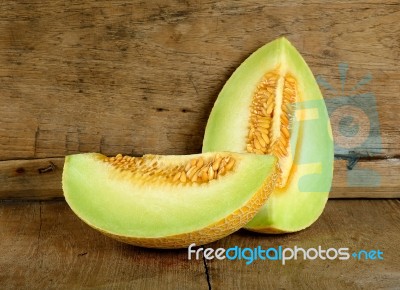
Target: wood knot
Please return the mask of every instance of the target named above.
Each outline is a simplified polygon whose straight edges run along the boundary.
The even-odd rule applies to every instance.
[[[39,174],[45,173],[52,172],[56,170],[56,167],[54,163],[50,161],[48,162],[50,163],[47,167],[39,168],[38,170]]]

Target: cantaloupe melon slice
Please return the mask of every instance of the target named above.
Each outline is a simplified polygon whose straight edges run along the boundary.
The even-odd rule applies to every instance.
[[[309,67],[296,49],[284,38],[280,38],[262,47],[245,60],[229,79],[218,96],[208,120],[203,143],[203,152],[221,151],[248,152],[258,154],[273,154],[278,157],[281,171],[277,187],[264,207],[245,228],[254,231],[267,233],[294,232],[308,227],[320,216],[326,203],[331,186],[333,169],[333,139],[327,110],[319,88]]]
[[[193,243],[200,245],[214,241],[230,234],[245,225],[263,205],[273,189],[277,178],[277,159],[272,156],[259,156],[252,154],[241,154],[222,152],[182,156],[146,155],[140,158],[119,155],[109,158],[101,154],[93,153],[71,155],[66,157],[63,174],[63,188],[66,201],[77,216],[89,225],[107,235],[130,244],[148,247],[167,248],[185,247]]]

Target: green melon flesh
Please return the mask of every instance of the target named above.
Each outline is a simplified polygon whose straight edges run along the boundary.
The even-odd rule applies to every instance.
[[[324,101],[318,86],[312,73],[308,66],[297,50],[284,37],[264,45],[245,60],[229,79],[218,96],[208,120],[203,143],[203,152],[221,151],[246,152],[246,141],[249,131],[250,106],[255,90],[267,72],[277,70],[282,77],[289,72],[297,81],[298,96],[293,107],[293,118],[290,125],[291,129],[290,144],[293,164],[281,169],[289,175],[286,185],[282,188],[276,188],[266,204],[253,220],[248,223],[245,228],[254,231],[268,233],[295,232],[310,226],[322,213],[329,195],[332,180],[333,168],[333,141],[329,119]],[[303,117],[296,119],[297,113]]]
[[[161,181],[149,182],[145,174],[133,174],[128,170],[121,170],[104,161],[105,156],[95,153],[67,155],[64,167],[63,178],[63,189],[66,201],[77,216],[89,225],[108,235],[125,242],[140,246],[166,248],[185,247],[193,243],[202,244],[214,241],[237,230],[250,220],[262,206],[271,191],[275,181],[276,158],[269,156],[258,156],[251,154],[221,153],[234,157],[236,161],[234,170],[206,183],[196,184],[175,184]],[[157,161],[157,167],[162,170],[166,166],[180,166],[197,157],[212,158],[216,153],[181,156],[166,156],[148,155]],[[261,202],[247,209],[246,204],[256,199]],[[223,223],[234,216],[237,218],[230,222]],[[219,228],[212,225],[220,223]]]

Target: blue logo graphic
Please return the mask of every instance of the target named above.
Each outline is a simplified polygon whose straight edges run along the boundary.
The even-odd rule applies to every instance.
[[[358,93],[359,90],[372,81],[372,75],[369,73],[364,76],[354,86],[348,86],[347,81],[348,64],[344,63],[339,63],[339,68],[340,88],[336,88],[332,85],[322,76],[317,76],[317,83],[327,91],[325,100],[330,118],[335,144],[335,157],[348,160],[347,182],[349,187],[376,187],[380,186],[381,180],[379,173],[369,168],[365,168],[365,163],[361,165],[357,163],[358,159],[362,157],[370,157],[378,154],[382,152],[382,146],[379,121],[375,95],[371,92],[363,93]]]

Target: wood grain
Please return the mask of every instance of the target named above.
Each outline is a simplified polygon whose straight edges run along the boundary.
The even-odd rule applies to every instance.
[[[331,189],[330,198],[357,198],[361,197],[372,198],[386,197],[395,198],[400,198],[400,181],[398,178],[400,170],[400,161],[397,159],[381,159],[368,161],[364,160],[359,161],[352,159],[347,160],[336,160],[335,163],[333,184]],[[49,200],[47,199],[63,198],[61,183],[62,171],[64,160],[63,158],[46,158],[42,159],[9,161],[0,161],[0,199]]]
[[[397,289],[400,276],[400,258],[398,251],[400,216],[400,200],[330,200],[322,216],[311,228],[295,234],[274,236],[268,235],[260,235],[245,231],[240,231],[226,238],[206,246],[215,249],[219,247],[256,247],[260,245],[264,248],[280,246],[287,247],[296,246],[306,248],[313,247],[334,248],[347,247],[353,251],[363,249],[379,249],[384,252],[384,261],[358,261],[353,260],[341,261],[304,260],[290,261],[283,267],[278,261],[273,262],[257,260],[247,267],[243,261],[206,261],[206,269],[202,260],[187,260],[187,250],[167,251],[144,249],[123,244],[104,236],[90,228],[78,219],[63,201],[49,202],[0,202],[0,277],[2,287],[8,289],[188,289],[208,289],[206,270],[211,289],[345,289]]]
[[[212,288],[217,289],[397,289],[400,281],[400,260],[398,243],[400,222],[400,200],[336,200],[329,201],[325,211],[319,220],[310,228],[295,234],[273,236],[258,235],[242,231],[210,245],[215,249],[220,247],[227,248],[237,246],[243,248],[254,248],[260,246],[264,249],[281,246],[285,248],[301,247],[306,249],[320,246],[324,249],[333,248],[349,248],[350,253],[361,250],[382,250],[384,260],[363,260],[357,261],[351,257],[350,260],[305,260],[301,257],[297,260],[288,261],[283,267],[280,261],[266,261],[258,260],[247,266],[244,261],[214,260],[207,261],[207,267]]]
[[[180,154],[199,152],[207,116],[219,91],[234,69],[255,49],[281,35],[286,35],[301,52],[316,75],[324,76],[334,87],[341,88],[337,67],[342,61],[349,64],[346,90],[350,90],[365,74],[372,73],[373,81],[354,93],[373,92],[377,99],[382,145],[378,139],[372,144],[382,148],[381,156],[399,154],[399,132],[397,124],[399,103],[398,93],[400,76],[397,64],[399,60],[399,28],[396,24],[400,11],[396,1],[358,3],[293,2],[270,1],[264,4],[251,1],[231,2],[199,2],[165,1],[161,4],[137,1],[128,3],[115,1],[100,1],[90,4],[71,1],[67,5],[62,1],[2,2],[0,20],[0,107],[1,128],[0,159],[60,157],[70,153],[89,151],[100,151],[107,154],[132,153],[140,155],[145,153]],[[339,92],[338,95],[347,95],[351,91]],[[330,92],[326,92],[327,97],[337,97]],[[369,150],[357,149],[364,154]]]
[[[159,3],[151,1],[97,1],[93,2],[67,1],[32,1],[25,2],[5,0],[0,3],[0,161],[39,159],[38,164],[49,158],[61,158],[68,154],[93,151],[114,155],[118,153],[141,155],[146,153],[165,154],[187,154],[200,152],[205,125],[212,106],[223,85],[237,66],[257,48],[284,34],[300,51],[315,74],[331,85],[333,89],[321,87],[332,113],[341,105],[346,104],[362,109],[375,126],[369,127],[349,112],[333,122],[336,142],[346,133],[365,132],[353,138],[346,148],[336,147],[336,153],[351,159],[361,157],[373,167],[385,171],[381,166],[393,163],[384,161],[374,166],[369,158],[391,158],[396,165],[400,154],[400,131],[398,125],[400,102],[400,72],[397,65],[400,59],[400,28],[396,21],[400,15],[400,5],[396,0],[374,1],[266,1],[259,3],[252,1],[198,1],[194,2],[170,0]],[[14,179],[15,183],[1,186],[1,195],[10,196],[3,189],[8,188],[17,196],[53,196],[56,180],[44,176],[35,178],[31,179]],[[347,187],[341,181],[338,196],[396,196],[397,192],[381,189]],[[341,80],[338,69],[340,63],[348,63],[344,84]],[[388,181],[389,188],[394,190],[399,186],[396,178]],[[358,83],[369,74],[372,80],[356,87]],[[1,169],[8,168],[9,163],[2,163]],[[395,175],[385,173],[384,180]],[[32,182],[32,191],[28,192],[28,183]],[[343,173],[339,179],[344,180],[348,175]],[[52,183],[41,186],[41,181]],[[362,94],[369,94],[370,98],[364,98]]]
[[[207,289],[207,283],[203,261],[188,261],[186,251],[160,251],[137,248],[117,242],[104,236],[85,225],[76,217],[64,202],[8,203],[2,202],[0,206],[0,263],[1,267],[0,278],[2,288],[11,289],[148,289],[155,285],[163,289]]]
[[[330,198],[377,198],[381,197],[400,198],[400,181],[398,177],[400,172],[400,159],[394,159],[361,160],[354,164],[352,163],[355,161],[351,160],[335,160],[334,176]]]
[[[3,161],[0,162],[0,199],[51,199],[59,197],[62,197],[62,186],[61,188],[62,171],[64,163],[64,158],[46,158],[44,159],[23,160]]]

